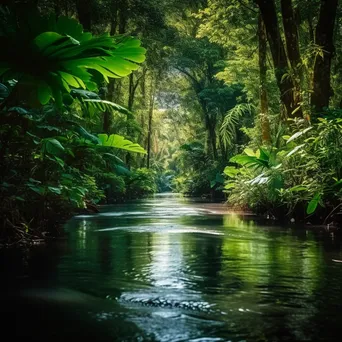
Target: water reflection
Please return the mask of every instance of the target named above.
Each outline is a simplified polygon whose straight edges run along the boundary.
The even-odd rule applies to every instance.
[[[160,197],[153,199],[115,206],[106,206],[100,214],[88,217],[84,215],[76,217],[66,225],[69,235],[67,252],[62,252],[54,271],[56,280],[59,284],[101,297],[122,298],[121,304],[129,313],[129,319],[150,336],[154,335],[157,341],[240,341],[330,340],[332,329],[342,323],[342,265],[331,262],[332,258],[341,259],[342,253],[340,237],[306,230],[302,228],[261,226],[253,217],[243,217],[233,214],[225,215],[223,205],[198,203],[177,197]],[[113,317],[108,313],[100,311],[99,317]]]

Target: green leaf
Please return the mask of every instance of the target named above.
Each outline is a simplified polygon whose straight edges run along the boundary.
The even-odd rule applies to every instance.
[[[304,131],[297,132],[290,137],[287,141],[287,144],[290,143],[290,142],[295,140],[303,135],[307,132],[311,130],[314,127],[310,126],[312,127],[309,127],[303,130]]]
[[[256,159],[257,159],[256,157],[252,157],[247,155],[241,155],[241,154],[233,157],[229,160],[230,162],[239,164],[240,165],[246,165],[250,163],[255,163]]]
[[[263,149],[264,148],[259,148],[256,154],[257,158],[261,160],[266,161],[268,162],[270,157],[270,156],[269,152]]]
[[[64,161],[56,156],[54,156],[54,160],[62,167],[66,166],[65,165]]]
[[[66,149],[64,149],[64,148],[58,140],[54,138],[47,138],[49,139],[44,139],[45,146],[44,147],[46,151],[47,152],[53,155],[58,154]]]
[[[253,157],[257,156],[256,155],[252,149],[248,148],[246,148],[245,150],[244,148],[244,153],[248,156]]]
[[[44,195],[45,193],[45,188],[41,186],[37,186],[30,184],[28,184],[28,187],[33,191],[40,195]]]
[[[286,156],[286,157],[290,157],[291,156],[300,150],[306,145],[304,144],[300,144],[302,145],[299,145],[292,149]]]
[[[234,177],[238,174],[240,173],[240,171],[234,167],[230,166],[227,166],[224,170],[223,172],[229,177],[233,178]]]
[[[91,105],[98,109],[102,111],[116,111],[123,114],[132,114],[129,110],[119,105],[109,101],[98,99],[84,99],[83,102],[85,103],[89,106],[91,106]]]
[[[231,189],[235,187],[236,185],[236,183],[231,182],[229,183],[228,183],[223,187],[228,190],[229,189]]]
[[[50,100],[52,96],[51,88],[48,86],[46,82],[43,82],[39,85],[38,90],[38,98],[39,102],[43,105],[46,105]]]
[[[295,186],[291,188],[287,189],[291,192],[295,192],[306,191],[309,189],[306,186],[298,185],[296,186]]]
[[[55,194],[59,195],[61,194],[61,190],[60,188],[48,186],[47,189],[51,192]]]
[[[146,151],[138,144],[137,144],[125,139],[124,137],[119,135],[113,134],[109,136],[106,134],[98,134],[98,137],[100,142],[102,146],[114,147],[115,148],[126,150],[130,152],[134,152],[146,154]]]
[[[131,171],[125,167],[121,165],[115,165],[115,170],[117,175],[130,175],[131,173]]]
[[[41,181],[33,179],[34,178],[29,178],[29,180],[31,183],[40,184],[41,184]]]
[[[83,32],[83,28],[75,19],[60,17],[56,20],[55,16],[44,17],[27,12],[22,14],[20,25],[14,25],[12,30],[6,30],[1,33],[1,40],[2,46],[5,51],[0,68],[0,73],[4,82],[14,78],[20,74],[20,82],[30,84],[31,89],[37,89],[37,99],[42,104],[47,104],[52,96],[58,107],[63,107],[63,94],[70,92],[71,87],[94,90],[98,87],[95,82],[100,81],[94,74],[100,74],[107,82],[109,77],[118,78],[126,76],[138,68],[145,59],[146,50],[140,46],[140,42],[137,38],[122,36],[112,37],[107,34],[95,36],[88,32]],[[27,101],[31,95],[31,92],[23,92],[22,101]],[[16,49],[5,49],[14,45]],[[16,32],[15,26],[19,27]],[[115,110],[120,110],[119,106]]]
[[[309,203],[306,212],[308,215],[313,214],[316,210],[319,203],[321,199],[321,195],[318,193],[316,193],[311,201]]]

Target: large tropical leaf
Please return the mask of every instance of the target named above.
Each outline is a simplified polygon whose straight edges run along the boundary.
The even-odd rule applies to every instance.
[[[98,134],[99,141],[102,146],[112,147],[129,151],[130,152],[134,152],[146,154],[146,151],[138,144],[132,142],[119,135],[113,134],[109,136],[106,134]]]
[[[74,19],[63,17],[57,19],[53,16],[43,18],[30,14],[25,18],[21,18],[16,32],[4,33],[0,38],[2,49],[0,56],[0,78],[4,81],[11,79],[19,79],[21,84],[28,88],[30,95],[34,94],[41,104],[47,104],[52,97],[60,107],[63,102],[63,95],[75,88],[94,90],[94,74],[101,75],[106,82],[110,78],[118,78],[126,76],[139,67],[139,63],[143,62],[145,58],[145,49],[140,46],[140,42],[137,38],[121,36],[112,37],[107,34],[99,36],[94,36],[90,33],[83,32],[82,26]]]

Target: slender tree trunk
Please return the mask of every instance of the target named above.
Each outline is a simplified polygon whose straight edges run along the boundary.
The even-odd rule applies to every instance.
[[[111,129],[113,122],[112,113],[109,111],[107,111],[103,113],[103,131],[104,133],[109,134],[111,133]],[[107,101],[113,101],[115,85],[115,79],[111,79],[108,84],[107,89],[107,93],[105,97]]]
[[[214,160],[218,160],[218,155],[216,143],[216,122],[212,120],[211,119],[205,105],[204,108],[202,103],[202,107],[204,111],[205,118],[206,136],[207,140],[206,142],[207,154],[213,156]]]
[[[127,128],[126,126],[127,132],[127,137],[131,138],[131,136],[133,133],[131,127],[130,121],[134,119],[134,118],[133,114],[132,114],[135,97],[135,94],[138,86],[141,79],[141,77],[137,78],[135,82],[134,81],[134,75],[132,72],[129,77],[129,92],[128,103],[127,108],[131,113],[127,114]],[[131,159],[131,155],[129,152],[126,156],[126,163],[129,167],[130,165]]]
[[[211,122],[210,133],[210,139],[211,141],[213,154],[214,160],[218,160],[218,156],[217,145],[216,126],[215,122]]]
[[[260,87],[260,116],[262,132],[262,139],[263,143],[269,144],[271,142],[270,129],[270,125],[268,115],[268,100],[266,87],[267,75],[267,38],[265,26],[262,19],[262,15],[259,15],[258,31],[259,39],[259,65]]]
[[[288,63],[284,45],[282,41],[278,24],[277,14],[274,0],[255,0],[259,7],[266,30],[272,56],[277,84],[280,91],[280,97],[286,111],[286,116],[292,116],[294,112],[296,113],[296,116],[302,115],[300,110],[295,111],[297,107],[298,107],[298,103],[295,102],[293,94],[295,87],[292,79],[289,74]]]
[[[126,28],[128,19],[128,15],[129,5],[127,0],[115,0],[118,1],[118,12],[119,24],[118,22],[119,28],[119,34],[123,34],[126,33]]]
[[[302,117],[303,115],[301,108],[302,99],[301,94],[301,82],[303,79],[301,64],[301,58],[299,48],[299,39],[298,34],[297,23],[294,12],[292,4],[292,0],[281,0],[281,6],[283,22],[285,37],[287,54],[291,67],[293,73],[293,77],[294,89],[293,88],[294,105],[297,106],[296,113],[297,114],[293,116]]]
[[[85,31],[91,31],[91,22],[92,4],[92,0],[76,0],[76,6],[78,18],[83,27]]]
[[[110,31],[110,35],[115,35],[117,30],[118,22],[118,3],[116,0],[112,0],[111,3],[110,7],[111,15]]]
[[[218,137],[220,150],[221,152],[221,156],[223,161],[226,161],[228,156],[228,152],[223,140],[221,136],[221,134],[219,134]],[[220,121],[219,125],[221,126],[226,114],[223,110],[220,110]]]
[[[152,127],[153,119],[153,115],[155,99],[155,89],[153,85],[153,76],[151,79],[151,88],[149,105],[148,118],[148,126],[147,145],[147,160],[146,167],[150,169],[151,149]]]
[[[61,7],[60,0],[54,0],[54,11],[57,18],[61,15],[61,10],[62,12]]]
[[[316,112],[322,111],[324,107],[328,107],[330,98],[332,95],[332,91],[330,83],[331,64],[334,53],[333,35],[338,4],[338,0],[321,0],[320,12],[315,34],[315,43],[323,49],[323,58],[317,55],[314,67],[313,86],[313,93],[311,99],[311,104]]]

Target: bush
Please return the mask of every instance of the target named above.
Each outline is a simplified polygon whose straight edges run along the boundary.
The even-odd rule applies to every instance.
[[[230,178],[226,183],[225,187],[229,197],[228,201],[233,205],[248,207],[258,213],[269,214],[278,218],[286,216],[301,219],[314,215],[311,220],[324,222],[333,213],[338,209],[342,202],[342,119],[328,119],[320,118],[315,125],[302,128],[291,136],[283,136],[283,144],[277,148],[272,146],[262,147],[256,151],[246,148],[244,153],[231,158],[231,162],[239,165],[239,167],[227,166],[224,172]]]
[[[157,192],[156,178],[156,174],[153,170],[145,168],[140,168],[130,172],[130,174],[125,177],[126,187],[126,194],[127,198],[133,199],[140,198],[150,195]]]

